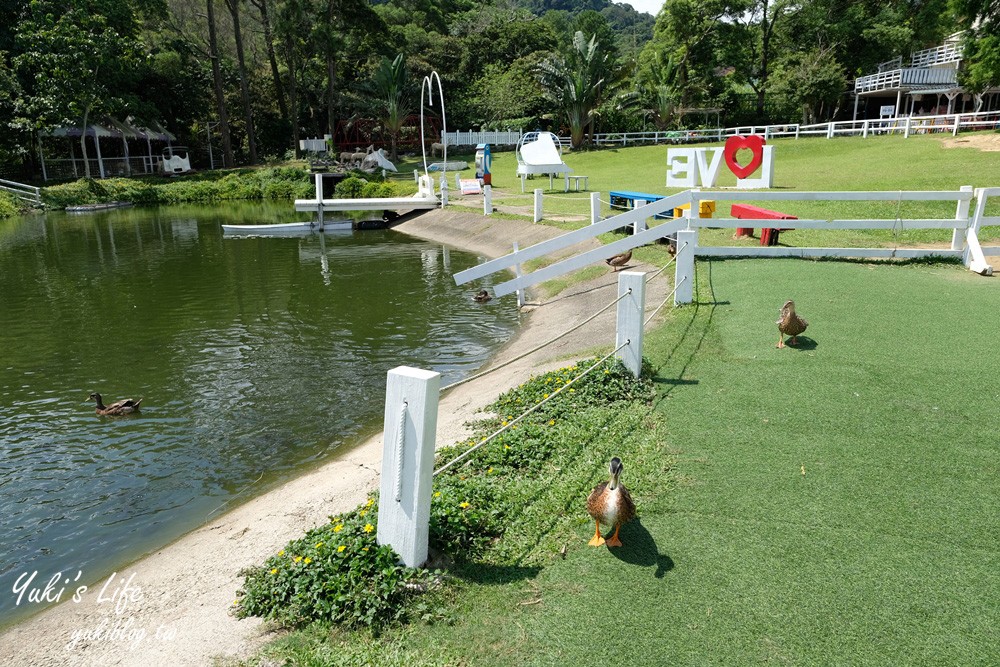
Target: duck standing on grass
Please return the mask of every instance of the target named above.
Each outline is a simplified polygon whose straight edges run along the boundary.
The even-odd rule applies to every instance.
[[[592,546],[600,546],[606,543],[608,547],[622,546],[618,535],[620,527],[635,518],[635,505],[628,490],[620,483],[619,478],[623,468],[621,461],[617,456],[610,460],[610,480],[597,485],[592,491],[587,500],[587,509],[596,522],[595,534],[588,544]],[[614,534],[606,540],[601,535],[601,522],[614,527]]]
[[[784,340],[785,335],[792,336],[789,345],[795,345],[797,336],[805,331],[808,325],[807,321],[799,316],[795,311],[795,305],[793,300],[787,300],[780,311],[780,318],[776,321],[779,331],[779,339],[776,347],[781,348],[785,347]]]
[[[627,251],[613,256],[605,260],[607,265],[614,267],[614,272],[628,264],[632,257],[632,249]]]
[[[103,416],[117,416],[130,414],[139,411],[139,406],[143,398],[137,400],[129,399],[123,399],[105,407],[103,403],[101,394],[95,392],[89,396],[89,400],[96,400],[96,414]]]

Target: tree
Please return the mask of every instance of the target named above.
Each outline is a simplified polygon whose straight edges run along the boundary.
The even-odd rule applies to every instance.
[[[588,39],[578,30],[574,36],[572,47],[564,57],[553,57],[542,62],[539,67],[541,86],[548,99],[557,105],[563,113],[570,128],[572,148],[581,147],[587,127],[592,125],[596,110],[620,80],[620,71],[615,68],[609,57],[594,36]]]
[[[127,4],[108,0],[74,0],[60,2],[35,0],[16,30],[16,39],[21,52],[13,61],[22,78],[32,81],[31,89],[22,96],[20,114],[34,130],[77,124],[81,129],[81,147],[87,179],[91,177],[86,140],[86,129],[94,115],[121,113],[127,109],[128,82],[145,58],[136,36],[137,27]]]
[[[397,146],[398,136],[405,120],[411,114],[412,96],[404,58],[401,52],[393,61],[383,58],[373,76],[372,83],[374,90],[379,97],[380,120],[389,132],[391,139],[391,161],[398,161]]]
[[[226,4],[232,18],[239,73],[241,97],[247,129],[248,146],[250,162],[255,165],[258,161],[253,116],[250,102],[249,85],[244,53],[243,39],[240,22],[240,0],[226,0]]]
[[[801,109],[803,124],[818,122],[821,114],[827,117],[833,117],[837,103],[841,99],[847,83],[843,68],[833,55],[833,47],[825,49],[815,48],[808,51],[787,53],[776,65],[774,75],[775,81],[774,92],[785,97]]]
[[[216,24],[214,10],[214,0],[206,0],[207,13],[206,18],[208,24],[210,55],[212,66],[213,79],[217,110],[219,117],[219,124],[223,147],[223,163],[226,168],[234,167],[234,161],[228,116],[224,93],[221,69],[221,59],[216,32]]]
[[[963,68],[959,73],[960,82],[972,91],[977,94],[977,103],[981,103],[981,94],[990,88],[1000,84],[1000,5],[994,0],[952,0],[952,7],[966,31],[963,47]]]

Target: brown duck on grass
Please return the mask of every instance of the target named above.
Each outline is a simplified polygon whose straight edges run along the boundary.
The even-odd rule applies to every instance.
[[[779,331],[779,339],[776,347],[781,348],[785,347],[784,336],[792,336],[788,344],[793,346],[797,343],[796,339],[797,335],[802,334],[808,326],[808,322],[796,313],[794,301],[788,299],[780,311],[780,318],[776,321]]]
[[[619,481],[623,466],[619,458],[615,457],[610,460],[610,480],[597,485],[592,491],[587,500],[587,509],[596,522],[595,534],[588,544],[592,546],[600,546],[605,544],[609,547],[616,547],[622,545],[618,535],[620,527],[635,518],[635,506],[629,492]],[[614,527],[614,534],[606,540],[601,535],[601,522]]]
[[[608,265],[614,267],[615,272],[620,268],[625,266],[632,259],[632,249],[625,252],[615,255],[612,257],[605,260]]]
[[[123,399],[105,407],[103,403],[101,394],[95,392],[89,396],[89,400],[96,401],[96,414],[104,416],[117,416],[131,414],[139,411],[139,406],[143,398],[137,400],[129,399]]]

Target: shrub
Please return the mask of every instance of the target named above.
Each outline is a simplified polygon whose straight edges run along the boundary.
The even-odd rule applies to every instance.
[[[365,179],[359,178],[355,176],[351,176],[341,181],[335,188],[335,194],[337,198],[361,198],[365,187],[369,183]]]
[[[0,218],[11,217],[20,214],[20,207],[17,199],[5,192],[0,191]]]
[[[377,506],[371,498],[364,506],[348,514],[331,517],[331,523],[309,531],[303,538],[293,541],[259,567],[244,571],[245,581],[236,601],[236,612],[239,617],[256,616],[275,619],[288,625],[299,626],[315,621],[328,621],[352,627],[367,627],[377,630],[392,622],[402,620],[407,614],[406,600],[414,594],[418,583],[429,581],[431,574],[425,570],[408,568],[398,564],[398,556],[390,547],[376,545]]]

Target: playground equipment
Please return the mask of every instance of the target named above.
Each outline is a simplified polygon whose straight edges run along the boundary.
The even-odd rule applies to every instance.
[[[574,171],[569,167],[561,159],[562,147],[558,136],[550,132],[529,132],[524,135],[519,142],[516,149],[516,156],[518,164],[516,173],[521,178],[521,188],[524,193],[526,177],[537,175],[548,175],[550,180],[550,190],[552,187],[553,177],[567,174]]]

